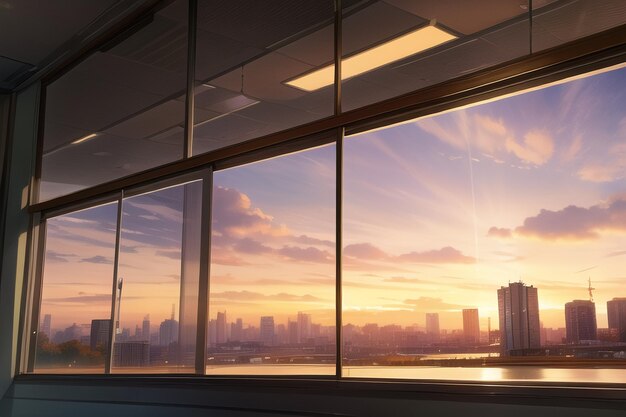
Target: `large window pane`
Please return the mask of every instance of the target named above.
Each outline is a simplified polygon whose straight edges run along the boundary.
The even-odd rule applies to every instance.
[[[111,305],[117,217],[117,204],[113,203],[52,218],[46,221],[46,245],[42,283],[42,292],[34,372],[45,373],[103,373],[110,335]]]
[[[197,308],[200,242],[200,220],[202,193],[201,180],[124,199],[120,248],[115,319],[115,338],[112,363],[113,372],[127,373],[132,372],[194,372],[197,322]]]
[[[108,44],[87,58],[46,88],[45,118],[40,195],[41,201],[109,181],[182,158],[187,58],[187,0],[178,0],[156,13],[149,23],[135,31],[126,32],[121,42]]]
[[[624,350],[626,330],[624,260],[626,201],[625,68],[618,68],[495,101],[424,118],[345,139],[343,295],[344,375],[373,377],[512,381],[623,382],[626,377]]]
[[[215,2],[200,0],[198,6],[198,18],[194,136],[193,153],[198,154],[326,117],[333,113],[334,91],[332,85],[312,92],[287,83],[301,74],[332,63],[334,47],[334,0],[305,1],[285,0],[266,2]]]
[[[214,173],[211,265],[208,340],[208,374],[334,374],[335,368],[335,146],[330,145]]]

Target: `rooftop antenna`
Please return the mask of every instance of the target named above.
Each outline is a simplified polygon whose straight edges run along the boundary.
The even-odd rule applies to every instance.
[[[592,291],[596,289],[592,287],[590,277],[588,279],[588,286],[589,298],[592,303],[593,301],[593,293]]]

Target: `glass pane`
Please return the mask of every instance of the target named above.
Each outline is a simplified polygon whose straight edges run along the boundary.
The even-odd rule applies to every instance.
[[[626,377],[624,349],[626,280],[623,273],[626,238],[626,139],[625,133],[626,67],[583,76],[499,100],[426,117],[345,139],[343,316],[345,345],[344,376],[367,377],[498,381],[623,382]]]
[[[110,325],[117,216],[117,202],[48,219],[46,223],[46,235],[41,304],[34,371],[38,373],[103,373],[110,333]]]
[[[188,183],[124,199],[116,302],[115,339],[112,364],[113,372],[123,373],[194,372],[197,323],[197,301],[198,291],[202,181]]]
[[[208,340],[208,362],[207,373],[211,374],[318,375],[335,373],[335,145],[328,145],[214,173],[211,265]]]
[[[187,0],[179,0],[156,13],[152,21],[135,31],[126,33],[126,37],[119,43],[105,46],[48,86],[45,93],[46,102],[41,181],[39,200],[43,201],[170,162],[182,158],[187,58]]]
[[[626,2],[619,0],[579,0],[575,1],[557,0],[536,0],[532,1],[533,9],[532,46],[533,52],[546,49],[600,32],[626,23]]]
[[[528,1],[481,0],[477,1],[451,0],[387,0],[383,1],[364,1],[343,5],[343,21],[342,108],[346,111],[442,82],[528,54],[530,50],[529,38]]]
[[[198,154],[330,116],[333,112],[334,90],[331,86],[313,92],[287,84],[294,77],[333,62],[334,52],[334,0],[301,1],[285,0],[266,2],[215,2],[200,0],[198,6],[198,18],[194,136],[193,153]]]

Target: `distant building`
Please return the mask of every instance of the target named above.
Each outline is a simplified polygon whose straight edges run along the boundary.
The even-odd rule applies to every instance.
[[[464,338],[465,343],[471,344],[475,344],[480,342],[480,333],[479,318],[478,309],[462,309],[463,320],[463,324]]]
[[[159,333],[159,345],[164,346],[169,346],[170,344],[178,341],[178,334],[179,330],[178,321],[171,319],[166,319],[160,324]]]
[[[62,331],[60,331],[55,334],[53,342],[58,344],[74,340],[80,341],[82,334],[82,327],[74,323],[73,325],[68,327]]]
[[[150,341],[151,331],[150,315],[146,315],[143,320],[142,324],[141,339],[146,341]]]
[[[498,300],[500,343],[502,354],[507,355],[524,354],[524,350],[540,348],[540,326],[537,287],[527,286],[520,282],[517,283],[510,283],[508,287],[503,287],[497,290]]]
[[[237,318],[235,323],[231,323],[231,340],[234,341],[242,341],[243,339],[243,323],[241,318]]]
[[[51,314],[45,314],[41,327],[40,333],[41,333],[45,334],[48,338],[50,340],[52,336],[51,333]]]
[[[260,320],[260,335],[259,340],[265,345],[270,346],[274,344],[275,332],[274,316],[263,316]]]
[[[94,351],[100,346],[106,348],[109,344],[109,340],[111,321],[110,319],[95,319],[91,321],[91,325],[89,343],[91,350]]]
[[[440,332],[439,319],[439,313],[426,313],[426,332],[431,338],[435,340],[439,339]]]
[[[115,342],[113,352],[113,367],[142,367],[149,366],[150,362],[150,346],[148,341],[128,341],[124,342]]]
[[[608,326],[610,328],[616,329],[619,335],[618,337],[620,342],[626,342],[626,298],[612,298],[614,299],[607,302]]]
[[[216,343],[216,334],[217,324],[216,326],[217,321],[214,319],[210,319],[209,322],[208,329],[208,333],[207,337],[208,341],[208,346],[213,347],[215,347]]]
[[[294,345],[298,343],[298,323],[294,321],[289,321],[288,324],[288,330],[287,328],[288,336],[288,343],[292,345]]]
[[[217,312],[216,331],[216,344],[225,343],[227,340],[227,327],[226,312]]]
[[[575,300],[565,304],[566,339],[567,343],[579,343],[582,341],[597,339],[597,329],[595,305],[592,301],[586,300]]]
[[[619,340],[619,333],[618,329],[614,328],[598,328],[597,331],[597,336],[598,340],[605,342],[618,342]]]
[[[311,315],[302,312],[298,312],[297,318],[298,328],[298,343],[305,343],[311,336]]]

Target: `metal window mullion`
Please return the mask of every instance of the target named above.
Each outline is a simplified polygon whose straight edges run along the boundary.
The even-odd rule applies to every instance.
[[[105,367],[104,374],[111,374],[114,342],[115,338],[114,326],[115,320],[116,302],[118,283],[119,259],[122,224],[124,191],[121,190],[118,197],[117,218],[114,260],[114,264],[111,301],[111,309],[109,331],[109,339],[107,345],[105,361]]]
[[[39,322],[41,306],[42,287],[45,258],[46,234],[46,222],[40,218],[39,223],[34,232],[37,234],[36,245],[34,249],[35,258],[34,263],[32,290],[32,294],[30,297],[30,303],[27,303],[26,308],[32,307],[30,319],[30,325],[23,331],[27,332],[28,344],[27,362],[26,367],[26,372],[30,373],[34,372],[36,357],[36,352],[37,340],[39,333]]]
[[[198,297],[197,331],[196,334],[196,355],[195,366],[196,374],[203,375],[206,373],[207,341],[209,302],[209,292],[211,237],[212,203],[213,173],[212,166],[205,171],[203,176],[202,191],[201,228],[200,258]]]
[[[335,256],[336,260],[335,291],[336,335],[335,341],[336,345],[336,364],[335,375],[339,380],[342,376],[342,354],[343,350],[342,329],[342,180],[343,174],[343,138],[345,129],[341,127],[337,129],[336,146],[336,199],[335,203],[336,207],[336,235],[335,239],[336,243]],[[342,83],[341,79],[342,63],[342,4],[341,0],[335,0],[334,45],[334,57],[335,61],[334,82],[334,95],[335,101],[334,112],[337,117],[342,111]]]
[[[185,105],[185,122],[183,152],[183,159],[190,158],[193,154],[193,135],[195,98],[194,94],[195,80],[196,47],[197,9],[197,0],[189,0],[188,5],[188,31],[187,72],[186,98]]]

